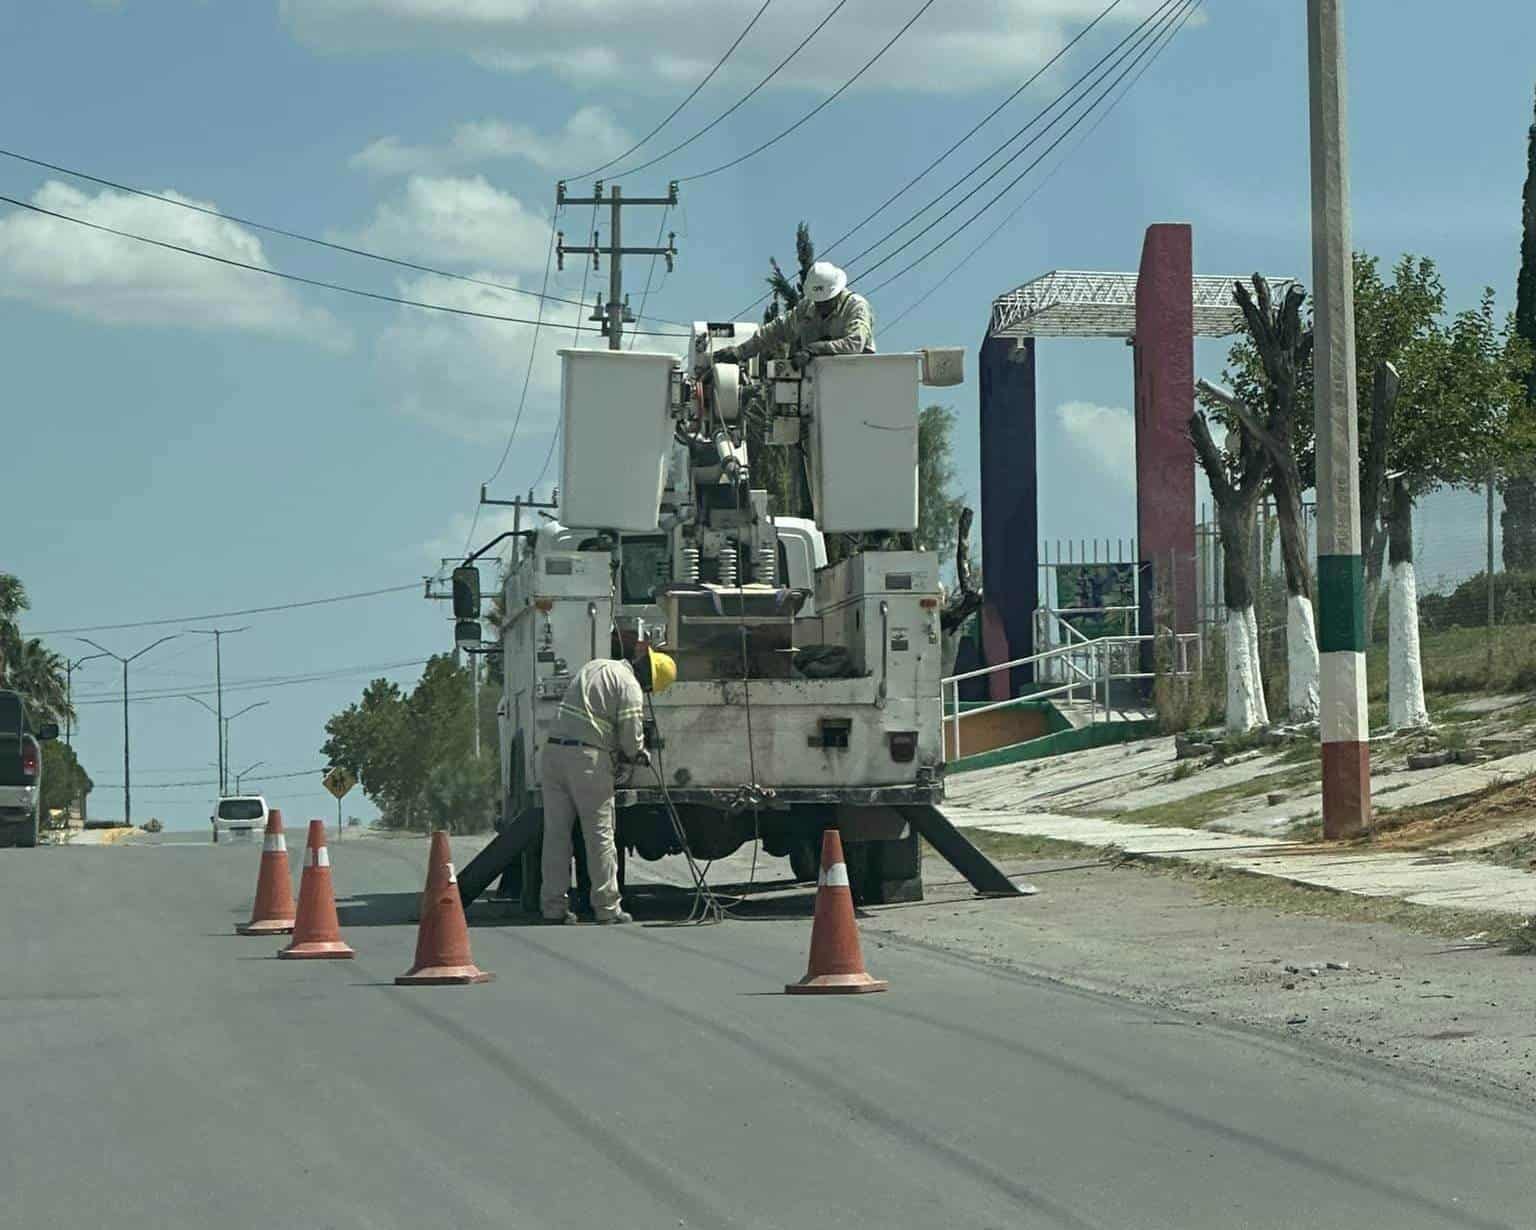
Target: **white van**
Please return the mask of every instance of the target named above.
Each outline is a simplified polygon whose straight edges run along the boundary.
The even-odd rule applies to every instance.
[[[222,833],[264,831],[268,816],[268,807],[264,798],[260,796],[232,796],[219,799],[211,819],[213,843],[218,843]]]

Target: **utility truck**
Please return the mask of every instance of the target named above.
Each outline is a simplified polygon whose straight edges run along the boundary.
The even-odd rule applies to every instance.
[[[790,861],[799,878],[815,878],[823,828],[841,830],[855,898],[871,903],[921,899],[921,832],[989,892],[1013,889],[934,809],[943,796],[941,584],[936,554],[910,548],[917,521],[918,387],[960,381],[960,351],[819,357],[800,370],[784,359],[717,365],[714,350],[752,335],[755,324],[694,323],[686,355],[614,350],[561,350],[563,458],[557,515],[512,532],[499,632],[504,684],[497,722],[504,794],[499,837],[459,878],[470,899],[504,868],[530,908],[537,902],[541,748],[565,690],[580,667],[594,657],[627,655],[639,640],[664,649],[678,662],[678,682],[652,700],[646,732],[653,765],[631,769],[616,793],[619,852],[653,860],[687,849],[697,860],[721,859],[749,840]],[[753,479],[746,440],[749,422],[768,448],[785,448],[802,471],[813,518],[787,515]],[[478,608],[478,573],[454,587],[460,620]],[[472,618],[460,639],[480,640]]]

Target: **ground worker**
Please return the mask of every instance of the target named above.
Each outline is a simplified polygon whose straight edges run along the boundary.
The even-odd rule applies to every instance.
[[[735,363],[756,355],[786,347],[797,368],[803,370],[812,358],[823,355],[869,354],[875,352],[871,311],[867,299],[847,289],[847,274],[830,262],[815,262],[806,276],[801,302],[791,311],[767,324],[750,338],[737,345],[717,348],[713,355],[716,362]]]
[[[677,677],[674,659],[639,642],[632,660],[594,659],[581,668],[565,692],[542,755],[544,817],[541,912],[546,922],[571,923],[578,921],[568,902],[573,826],[580,819],[591,885],[590,896],[595,920],[600,924],[632,923],[633,918],[621,908],[615,828],[614,782],[616,762],[650,764],[643,737],[644,692],[660,693]]]

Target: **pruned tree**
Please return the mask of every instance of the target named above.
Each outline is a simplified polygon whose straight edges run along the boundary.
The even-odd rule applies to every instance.
[[[1268,476],[1269,457],[1262,443],[1241,419],[1234,417],[1223,448],[1215,445],[1205,413],[1198,405],[1190,416],[1189,429],[1198,462],[1206,476],[1216,508],[1223,564],[1224,601],[1226,606],[1225,643],[1226,671],[1226,727],[1233,732],[1244,732],[1269,723],[1263,688],[1254,600],[1252,544],[1255,513]]]
[[[1277,305],[1266,280],[1256,272],[1252,277],[1252,291],[1241,283],[1234,283],[1234,299],[1242,310],[1261,376],[1257,404],[1202,380],[1197,387],[1207,403],[1221,408],[1263,451],[1268,467],[1268,488],[1275,502],[1287,596],[1288,710],[1293,721],[1316,721],[1320,706],[1319,659],[1314,610],[1314,584],[1305,535],[1302,500],[1305,483],[1299,461],[1298,438],[1303,433],[1298,422],[1300,381],[1309,367],[1313,344],[1312,330],[1302,326],[1301,311],[1306,291],[1294,282]]]
[[[759,400],[749,399],[744,408],[746,423],[745,437],[748,453],[748,463],[754,485],[769,492],[772,510],[781,515],[798,516],[808,515],[810,498],[800,446],[769,445],[765,440],[771,409]],[[807,223],[801,221],[796,230],[797,275],[792,278],[785,274],[776,258],[769,257],[770,271],[765,279],[773,293],[763,315],[764,324],[777,317],[781,310],[792,310],[800,301],[804,281],[815,259],[815,251]]]
[[[976,585],[970,559],[970,537],[974,513],[969,506],[961,506],[955,531],[955,557],[956,585],[953,591],[946,595],[944,605],[940,613],[940,625],[943,642],[943,675],[952,675],[958,654],[960,634],[966,624],[981,608],[983,601],[983,591]]]

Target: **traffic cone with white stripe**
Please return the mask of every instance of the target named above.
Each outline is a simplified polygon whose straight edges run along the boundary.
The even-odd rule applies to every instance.
[[[807,973],[801,981],[785,986],[788,994],[851,994],[885,991],[890,983],[872,978],[864,966],[846,865],[838,831],[830,828],[824,831],[821,864]]]
[[[347,959],[355,957],[355,951],[341,939],[323,820],[311,820],[309,829],[292,942],[276,954],[281,958],[304,959]]]
[[[415,959],[411,969],[394,980],[398,985],[463,985],[491,981],[493,975],[480,970],[472,960],[466,920],[451,856],[448,832],[440,830],[432,834],[426,884],[422,897],[422,908]]]
[[[236,926],[237,933],[245,935],[273,935],[293,932],[295,922],[295,906],[292,891],[289,864],[280,809],[272,808],[268,814],[253,911],[250,921]]]

